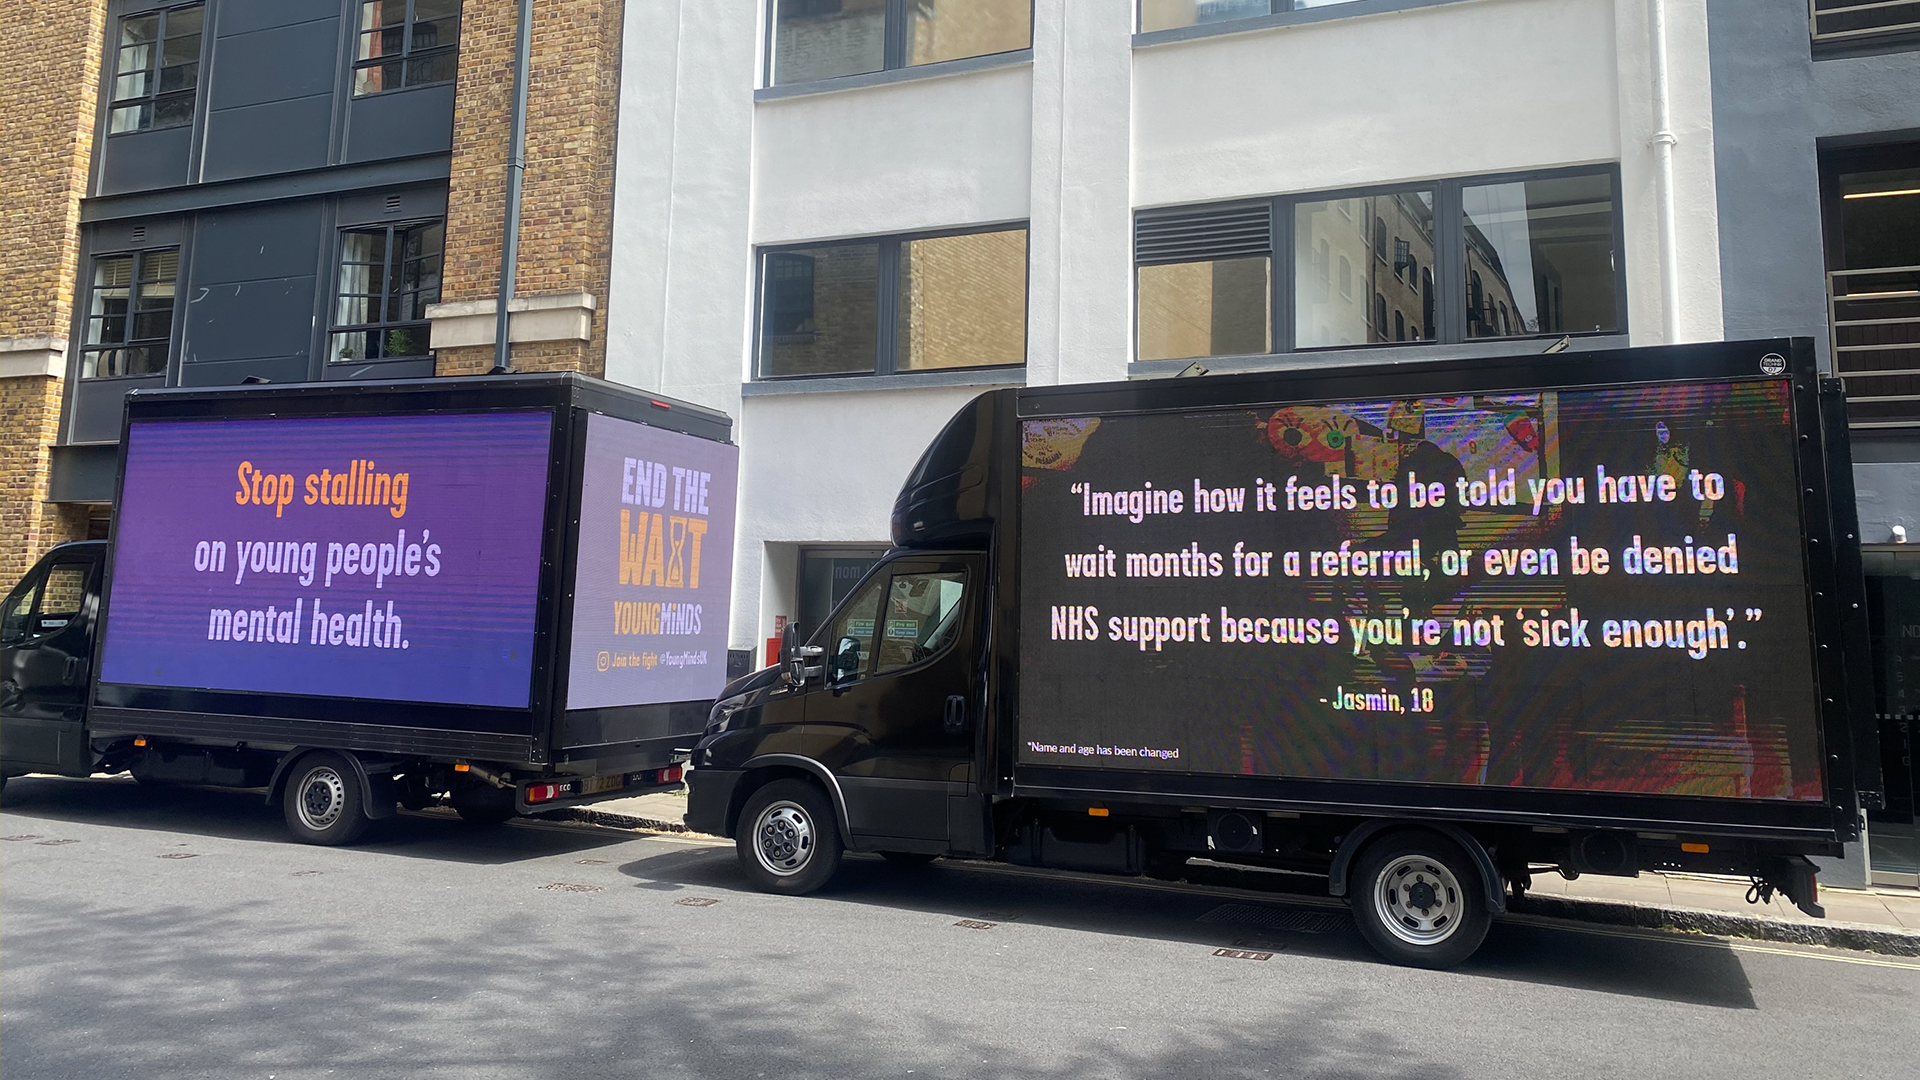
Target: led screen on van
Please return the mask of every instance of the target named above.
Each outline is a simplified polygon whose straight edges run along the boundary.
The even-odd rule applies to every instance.
[[[1030,420],[1023,423],[1019,762],[1038,765],[1813,801],[1824,793],[1787,381],[1749,381]]]
[[[544,410],[474,414],[133,422],[128,433],[101,673],[101,681],[149,686],[525,708],[529,700],[552,415]]]

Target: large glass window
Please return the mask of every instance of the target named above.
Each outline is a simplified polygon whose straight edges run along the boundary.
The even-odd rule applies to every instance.
[[[179,261],[178,247],[95,257],[83,338],[80,372],[81,378],[105,378],[158,375],[166,372],[172,332]]]
[[[1020,50],[1032,46],[1032,0],[773,0],[770,83],[784,85]]]
[[[108,132],[117,133],[189,125],[193,119],[202,45],[203,3],[128,16],[120,21],[115,58]]]
[[[455,79],[461,18],[461,0],[363,0],[360,11],[354,73],[354,95],[360,96],[409,87],[449,82]]]
[[[1139,0],[1140,32],[1147,32],[1246,19],[1301,10],[1340,6],[1357,0]]]
[[[1468,290],[1465,333],[1470,338],[1616,331],[1619,327],[1614,251],[1615,217],[1610,177],[1590,174],[1479,186],[1465,186],[1462,192],[1467,273],[1481,287]]]
[[[1145,210],[1136,215],[1137,359],[1147,361],[1429,342],[1457,343],[1476,338],[1616,333],[1625,330],[1623,268],[1616,255],[1617,183],[1611,168],[1515,177],[1438,180],[1408,189],[1286,196],[1251,203]],[[1275,260],[1276,246],[1291,256]]]
[[[1823,161],[1832,342],[1836,372],[1846,378],[1850,423],[1856,427],[1903,427],[1920,420],[1920,144],[1908,143],[1826,155]]]
[[[1422,288],[1417,266],[1434,262],[1436,251],[1433,190],[1412,190],[1351,199],[1298,201],[1294,205],[1295,275],[1294,348],[1312,348],[1435,339],[1435,328],[1430,317],[1431,285]],[[1338,262],[1337,276],[1328,274],[1329,262]]]
[[[762,377],[862,374],[1018,365],[1025,362],[1027,235],[1025,228],[925,237],[903,237],[803,246],[762,253],[759,373]]]
[[[342,363],[419,358],[431,355],[425,307],[439,301],[445,224],[439,220],[399,224],[349,229],[342,232],[341,257],[336,303],[330,336],[329,361]]]

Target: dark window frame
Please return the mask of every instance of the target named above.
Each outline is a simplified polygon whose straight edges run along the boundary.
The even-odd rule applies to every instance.
[[[193,126],[200,107],[199,88],[205,67],[207,43],[207,3],[203,0],[124,13],[113,22],[109,49],[113,60],[102,67],[108,71],[102,128],[108,137],[133,135],[145,132]],[[194,77],[189,87],[165,91],[161,89],[165,69],[164,56],[168,22],[182,13],[196,10],[201,14],[200,49],[194,61]],[[122,42],[125,26],[131,19],[157,18],[151,61],[143,70],[148,82],[140,93],[124,97],[118,96],[117,89],[120,79],[135,72],[121,69],[120,58],[125,46]],[[162,99],[187,101],[186,119],[156,122]],[[124,130],[114,130],[114,117],[120,110],[142,107],[146,122]]]
[[[762,65],[762,86],[767,88],[833,84],[841,80],[894,72],[936,71],[950,64],[968,63],[984,57],[1008,56],[1032,49],[1035,4],[1029,0],[1028,38],[1026,44],[1017,48],[919,64],[907,64],[906,15],[909,0],[884,0],[884,45],[882,66],[872,71],[854,72],[823,78],[776,82],[776,62],[779,7],[783,0],[764,0],[764,53]],[[809,5],[822,4],[823,0],[795,0]],[[824,0],[837,8],[837,0]]]
[[[1306,6],[1305,0],[1268,0],[1266,11],[1154,30],[1142,30],[1142,4],[1137,0],[1134,4],[1134,26],[1136,36],[1149,35],[1148,42],[1244,31],[1274,26],[1389,13],[1456,2],[1461,0],[1345,0],[1341,3]]]
[[[1453,177],[1134,210],[1135,237],[1142,217],[1224,210],[1239,207],[1270,207],[1272,225],[1268,256],[1271,261],[1270,335],[1272,355],[1392,348],[1404,349],[1535,340],[1625,337],[1630,330],[1621,168],[1617,162]],[[1614,300],[1617,324],[1613,329],[1572,333],[1553,331],[1498,337],[1472,337],[1466,331],[1467,278],[1463,194],[1465,188],[1598,175],[1608,178],[1612,210]],[[1295,205],[1302,203],[1330,203],[1410,192],[1433,191],[1436,236],[1434,264],[1420,267],[1433,278],[1432,340],[1301,346],[1296,344],[1296,286],[1299,270],[1294,259]],[[1133,268],[1133,359],[1139,362],[1139,267],[1166,260],[1141,260],[1136,249]],[[1356,225],[1372,220],[1352,214]],[[1427,332],[1429,319],[1422,319],[1421,329]]]
[[[85,291],[78,315],[80,327],[77,363],[73,369],[77,382],[91,383],[123,379],[149,379],[166,376],[173,363],[172,344],[179,328],[180,276],[184,263],[182,245],[174,245],[90,253]],[[96,279],[103,260],[131,259],[122,334],[118,340],[91,342],[93,320],[105,317],[92,314],[97,292],[102,287]],[[145,280],[144,269],[152,258],[171,253],[175,258],[174,294],[167,315],[167,333],[165,337],[135,337],[142,285],[158,284]],[[164,358],[159,370],[133,373],[98,374],[98,360],[95,360],[95,374],[86,374],[88,359],[123,349],[157,347],[163,348]]]
[[[1032,250],[1031,221],[1021,221],[935,230],[870,235],[815,242],[799,242],[762,246],[756,250],[755,264],[752,379],[756,382],[802,382],[826,379],[862,379],[886,376],[944,376],[956,372],[1025,370],[1030,343]],[[908,242],[1017,231],[1027,233],[1025,275],[1022,284],[1022,359],[1019,363],[920,369],[899,367],[899,277],[905,246]],[[779,339],[790,339],[800,335],[767,333],[768,270],[776,256],[804,255],[818,249],[876,244],[879,249],[876,278],[878,294],[874,367],[870,370],[774,375],[764,373],[768,345]]]
[[[344,225],[337,228],[332,262],[334,274],[323,341],[323,364],[330,368],[434,359],[435,354],[430,345],[423,351],[392,355],[373,357],[335,358],[333,341],[337,335],[379,332],[384,336],[394,331],[418,327],[430,340],[431,324],[424,314],[424,307],[439,302],[444,286],[446,216],[409,218],[405,220]],[[434,255],[441,260],[441,278],[434,290],[434,298],[419,304],[422,314],[417,318],[384,320],[387,289],[378,294],[344,291],[348,265],[373,266],[377,264],[347,260],[349,235],[385,232],[385,259],[380,263],[383,283],[399,270],[403,283],[405,265],[431,256],[409,257],[395,239],[412,230],[436,225],[442,229],[440,250]],[[357,323],[338,322],[340,301],[347,296],[381,299],[382,320]],[[399,290],[400,294],[410,291],[418,295],[422,290]]]
[[[398,27],[401,39],[401,51],[363,59],[359,57],[361,40],[391,30],[392,26],[369,29],[359,23],[366,6],[357,3],[351,31],[351,68],[349,76],[350,96],[355,100],[396,92],[450,84],[456,81],[461,37],[465,28],[465,5],[456,5],[454,15],[455,33],[453,43],[438,44],[415,50],[416,0],[406,0],[406,15]],[[446,55],[455,56],[455,73],[447,78],[413,82],[412,74],[416,62]],[[397,64],[402,74],[400,85],[368,90],[360,89],[360,73],[365,70]]]

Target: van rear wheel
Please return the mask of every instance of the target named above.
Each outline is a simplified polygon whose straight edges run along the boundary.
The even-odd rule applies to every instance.
[[[736,848],[741,867],[750,883],[760,891],[800,896],[822,887],[836,871],[843,847],[830,801],[818,786],[806,780],[784,779],[769,784],[755,792],[744,805],[736,831]]]
[[[1390,833],[1373,842],[1361,854],[1350,888],[1350,903],[1361,932],[1378,952],[1397,964],[1435,969],[1451,967],[1467,959],[1481,944],[1491,924],[1484,885],[1475,865],[1458,843],[1437,834],[1417,830]]]
[[[357,772],[343,755],[328,750],[307,754],[297,762],[284,789],[283,808],[288,826],[295,838],[307,843],[329,846],[345,845],[359,839],[370,825]]]

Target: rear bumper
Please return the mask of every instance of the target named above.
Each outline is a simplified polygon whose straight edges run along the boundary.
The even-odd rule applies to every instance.
[[[682,767],[678,764],[659,769],[648,769],[602,777],[545,777],[522,781],[514,786],[515,812],[524,815],[565,808],[582,806],[610,800],[678,790],[682,785]],[[618,780],[619,786],[589,793],[578,791],[589,780]],[[544,791],[556,787],[572,787],[577,789],[549,795]],[[532,798],[537,792],[544,797]]]
[[[685,822],[690,830],[711,835],[730,836],[728,817],[732,806],[734,793],[743,775],[741,771],[709,768],[698,768],[688,772],[687,781],[689,796]]]

